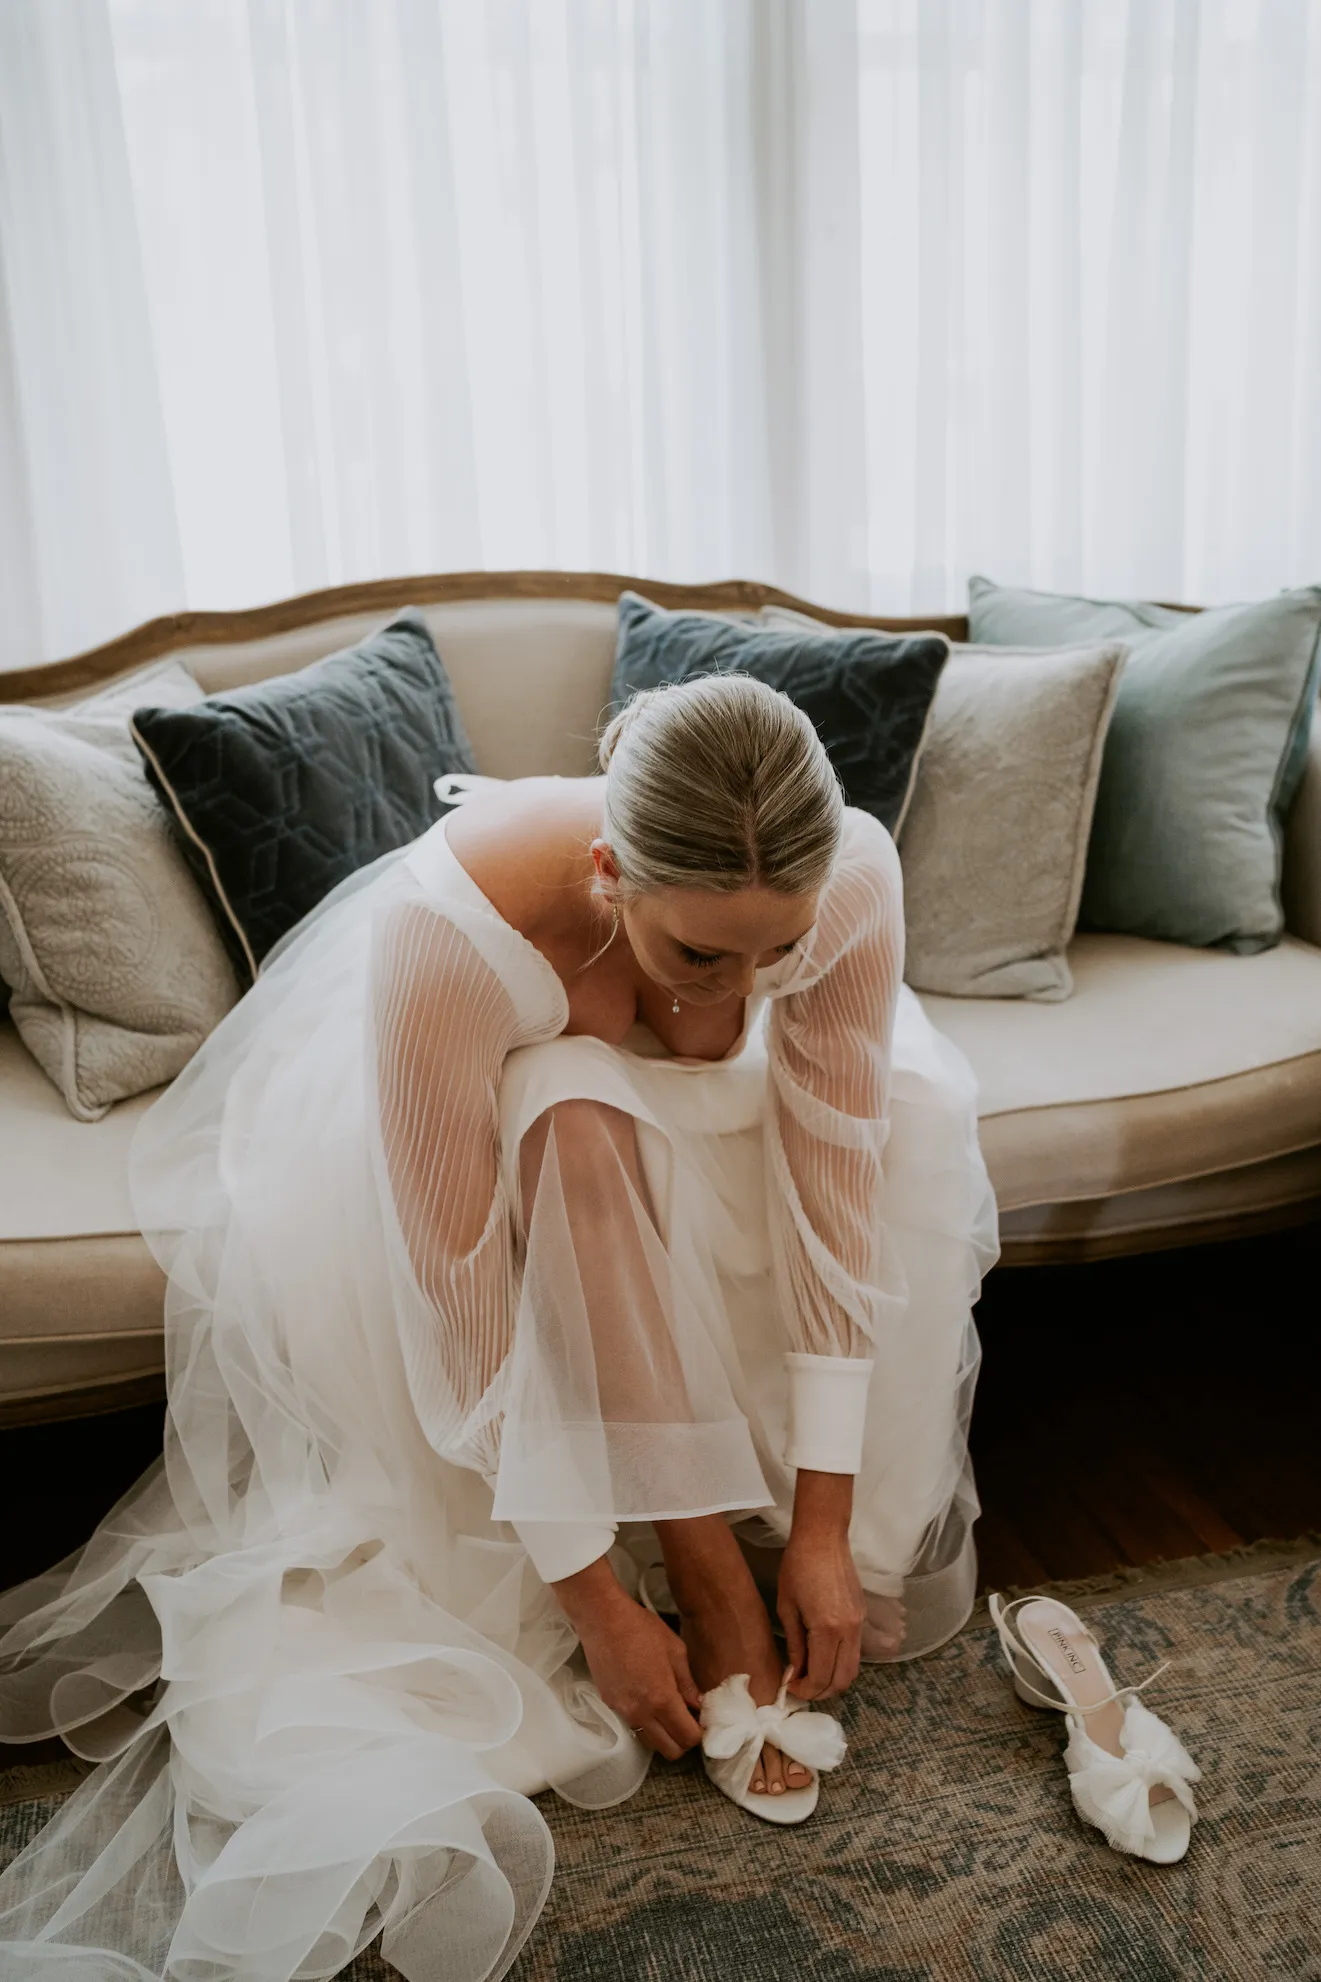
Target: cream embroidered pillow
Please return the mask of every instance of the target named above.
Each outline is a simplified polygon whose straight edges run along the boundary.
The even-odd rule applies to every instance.
[[[1103,746],[1127,652],[1121,642],[1052,649],[954,645],[936,689],[910,804],[898,836],[905,893],[906,981],[916,989],[949,995],[1063,1001],[1073,990],[1066,954],[1077,920]],[[803,615],[767,606],[763,619],[803,621]]]
[[[129,733],[129,717],[139,705],[184,708],[205,699],[199,685],[180,663],[151,666],[84,703],[57,710],[0,705],[0,975],[11,988],[10,1014],[24,1042],[80,1120],[97,1120],[114,1102],[171,1080],[237,999],[238,986],[211,916],[173,840],[170,823],[148,783]]]

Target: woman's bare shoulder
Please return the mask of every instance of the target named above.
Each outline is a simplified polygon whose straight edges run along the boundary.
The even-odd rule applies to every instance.
[[[529,777],[505,782],[470,798],[451,815],[444,830],[452,852],[500,915],[529,938],[579,912],[577,899],[590,858],[588,849],[599,831],[602,778]]]

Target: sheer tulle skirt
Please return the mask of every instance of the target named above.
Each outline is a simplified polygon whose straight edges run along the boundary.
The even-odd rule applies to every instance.
[[[271,1982],[333,1974],[380,1931],[386,1956],[413,1982],[476,1982],[509,1966],[545,1899],[554,1855],[532,1794],[548,1785],[577,1804],[603,1808],[633,1793],[649,1759],[592,1689],[569,1627],[508,1522],[616,1517],[635,1552],[647,1551],[649,1516],[722,1506],[761,1559],[785,1531],[783,1332],[769,1285],[757,1030],[737,1063],[693,1071],[581,1040],[557,1039],[511,1055],[501,1096],[502,1147],[528,1236],[514,1349],[482,1413],[505,1427],[490,1478],[435,1451],[406,1258],[381,1184],[364,1001],[372,916],[415,885],[395,856],[347,885],[285,950],[146,1119],[135,1150],[135,1205],[168,1278],[166,1456],[120,1503],[81,1555],[0,1600],[0,1738],[34,1740],[55,1732],[99,1766],[0,1882],[0,1968],[85,1982]],[[971,1600],[973,1513],[965,1434],[976,1355],[968,1310],[995,1240],[967,1070],[905,993],[897,1040],[886,1212],[909,1285],[905,1322],[878,1351],[854,1545],[875,1609],[872,1651],[915,1653],[957,1629]],[[628,1205],[647,1267],[633,1337],[602,1384],[594,1272],[569,1242],[579,1173],[564,1157],[564,1138],[623,1120],[611,1206]]]

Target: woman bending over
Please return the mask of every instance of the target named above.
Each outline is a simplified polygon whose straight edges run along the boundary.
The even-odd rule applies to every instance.
[[[297,930],[142,1126],[133,1161],[137,1213],[169,1279],[167,1452],[75,1561],[3,1601],[0,1739],[61,1733],[99,1768],[0,1884],[5,1975],[43,1972],[54,1950],[94,1975],[278,1978],[330,1973],[384,1928],[384,1953],[413,1982],[478,1982],[511,1962],[545,1897],[552,1854],[536,1791],[603,1808],[634,1793],[651,1758],[701,1746],[712,1782],[757,1815],[804,1817],[843,1741],[819,1707],[856,1678],[860,1660],[916,1656],[961,1626],[975,1587],[966,1427],[977,1360],[969,1308],[994,1250],[994,1207],[977,1146],[973,1079],[902,985],[902,889],[894,844],[871,816],[847,808],[812,724],[785,698],[745,677],[719,676],[636,697],[604,733],[599,777],[454,782],[459,807],[410,847],[352,879]]]

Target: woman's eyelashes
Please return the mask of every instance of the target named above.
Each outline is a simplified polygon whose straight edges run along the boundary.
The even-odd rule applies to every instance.
[[[702,953],[680,943],[679,948],[683,961],[691,967],[700,969],[711,967],[722,960],[723,953]],[[797,947],[797,939],[793,942],[777,946],[780,954],[785,955],[791,954]]]

